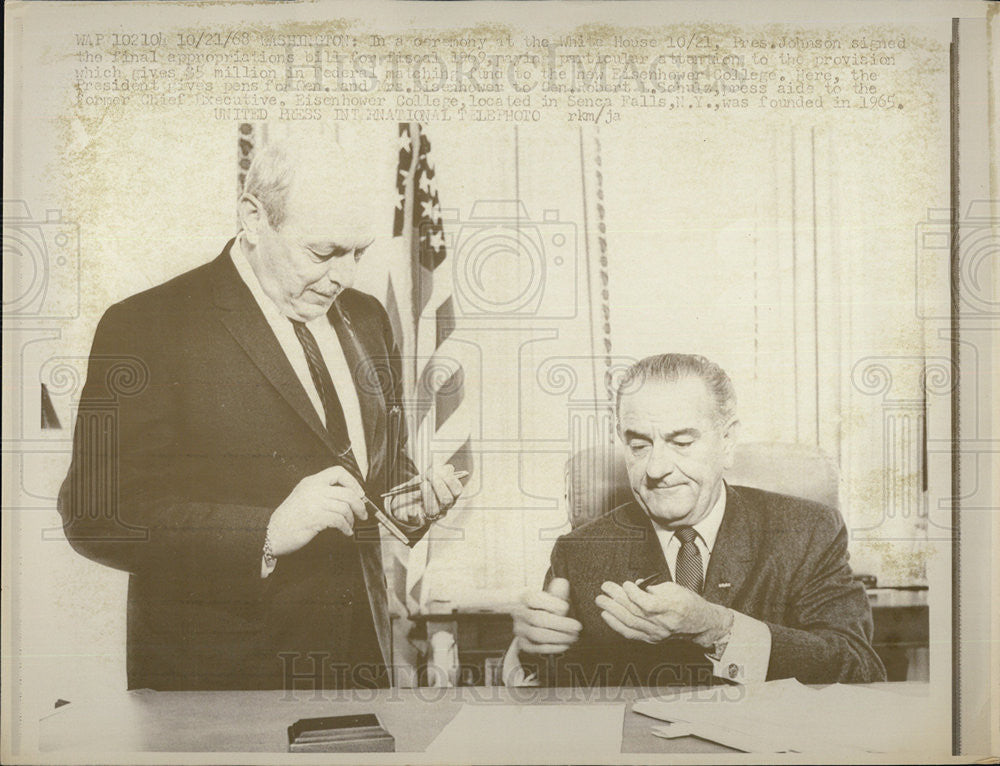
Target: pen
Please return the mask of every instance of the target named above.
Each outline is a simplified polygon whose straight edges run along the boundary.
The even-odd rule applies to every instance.
[[[644,591],[648,591],[649,588],[655,585],[670,581],[670,576],[668,572],[664,571],[646,577],[640,580],[636,583],[639,588]]]
[[[421,482],[402,485],[380,495],[383,499],[396,496],[420,491]],[[469,471],[455,471],[455,478],[460,480],[465,478],[469,475]]]
[[[409,545],[409,539],[393,521],[381,510],[368,497],[364,496],[364,501],[373,513],[375,520],[386,529],[397,539],[405,544]]]

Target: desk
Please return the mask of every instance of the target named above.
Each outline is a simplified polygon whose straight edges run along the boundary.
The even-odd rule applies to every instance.
[[[443,728],[456,715],[462,704],[576,704],[621,702],[626,708],[623,722],[622,753],[706,753],[735,752],[726,747],[692,737],[669,740],[660,739],[649,733],[654,721],[631,711],[634,700],[656,694],[656,690],[632,689],[508,689],[501,687],[424,688],[353,692],[156,692],[145,690],[129,692],[91,704],[80,701],[58,708],[40,720],[40,749],[44,752],[71,751],[75,753],[174,752],[287,752],[287,726],[301,718],[376,711],[396,741],[397,752],[423,752]],[[909,695],[926,695],[928,684],[907,682],[871,685]]]
[[[874,622],[873,646],[885,665],[889,681],[929,681],[928,653],[929,627],[928,594],[926,590],[876,588],[867,591]],[[458,647],[460,666],[459,673],[460,685],[475,685],[498,683],[500,661],[512,638],[512,621],[509,612],[515,605],[497,605],[491,609],[466,610],[452,609],[448,602],[432,602],[428,611],[409,617],[428,638],[438,631],[449,633]]]
[[[873,646],[886,666],[888,680],[918,680],[925,681],[929,679],[929,623],[928,592],[924,590],[876,589],[868,590],[874,625]]]

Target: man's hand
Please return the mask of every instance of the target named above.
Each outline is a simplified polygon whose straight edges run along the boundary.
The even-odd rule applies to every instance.
[[[423,474],[412,479],[396,488],[420,485],[420,491],[396,496],[389,499],[387,509],[395,519],[408,526],[420,526],[429,521],[433,521],[441,517],[454,505],[464,488],[453,467],[449,464],[435,465]]]
[[[612,629],[626,638],[653,643],[672,637],[688,639],[701,646],[710,648],[727,636],[733,625],[734,616],[731,610],[707,601],[689,589],[672,582],[663,583],[644,591],[632,582],[625,582],[622,586],[606,581],[602,586],[603,594],[596,597],[595,602],[602,610],[601,616]]]
[[[521,606],[513,612],[513,629],[519,650],[536,654],[557,654],[567,651],[578,639],[582,626],[580,622],[567,616],[570,608],[569,600],[569,582],[562,578],[553,578],[545,591],[527,592],[522,598]]]
[[[308,543],[321,531],[333,527],[348,536],[352,536],[355,519],[362,520],[368,518],[363,498],[363,490],[354,477],[342,466],[333,466],[313,475],[303,478],[272,514],[269,521],[267,533],[273,555],[277,557],[297,551]]]

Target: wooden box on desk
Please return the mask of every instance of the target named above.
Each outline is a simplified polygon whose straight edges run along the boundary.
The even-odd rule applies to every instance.
[[[383,726],[375,714],[361,714],[321,718],[301,719],[288,728],[289,752],[307,753],[312,752],[395,752],[395,740]]]

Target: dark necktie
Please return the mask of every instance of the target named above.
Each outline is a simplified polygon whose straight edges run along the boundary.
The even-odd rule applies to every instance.
[[[320,397],[325,414],[326,426],[345,468],[350,472],[363,484],[364,478],[353,452],[344,412],[331,377],[314,336],[303,321],[290,320],[305,354],[311,377]]]
[[[704,576],[703,563],[701,553],[696,543],[698,533],[691,527],[686,526],[676,530],[675,534],[681,543],[675,566],[675,582],[680,585],[700,594],[703,587]]]
[[[370,667],[374,684],[389,686],[385,666],[389,661],[389,654],[383,654],[383,637],[390,637],[390,621],[379,541],[381,536],[374,518],[370,514],[367,521],[355,521],[354,535],[360,559],[367,598],[363,595],[357,596],[348,608],[354,612],[352,638],[349,644],[350,667]],[[326,419],[326,426],[342,464],[364,488],[365,482],[352,449],[344,412],[331,377],[314,336],[303,322],[290,320],[305,354],[312,380],[320,396]],[[384,638],[386,647],[390,638]]]

